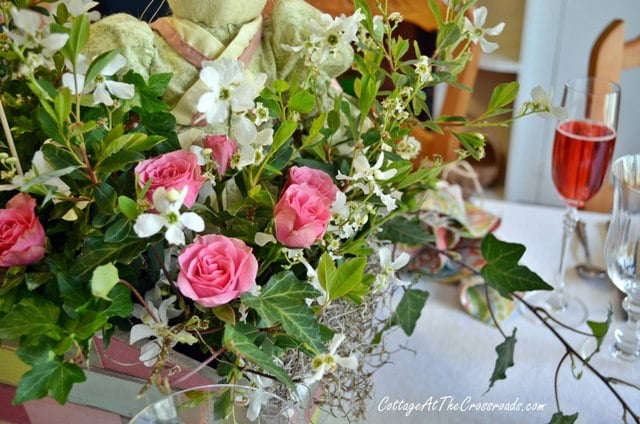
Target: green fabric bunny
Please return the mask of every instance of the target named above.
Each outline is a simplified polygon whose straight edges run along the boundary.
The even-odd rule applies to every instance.
[[[301,54],[285,47],[303,45],[308,27],[320,24],[322,13],[302,0],[279,0],[273,10],[271,17],[263,21],[261,14],[267,0],[168,0],[174,16],[150,25],[129,15],[119,14],[108,17],[92,25],[90,40],[84,54],[90,57],[118,48],[128,61],[124,72],[130,69],[148,78],[150,74],[171,72],[173,76],[163,100],[173,107],[179,124],[187,126],[197,93],[193,90],[199,79],[198,59],[189,60],[186,50],[210,60],[225,56],[244,59],[248,69],[254,73],[266,73],[268,83],[277,79],[291,80],[295,73],[301,80],[307,74]],[[347,44],[339,48],[330,58],[321,64],[321,71],[325,74],[327,86],[329,81],[349,68],[353,60],[353,52]],[[176,49],[176,43],[182,43],[182,48]],[[190,97],[184,95],[192,90]]]

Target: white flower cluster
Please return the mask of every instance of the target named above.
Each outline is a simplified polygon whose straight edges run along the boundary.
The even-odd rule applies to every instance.
[[[343,175],[340,171],[336,178],[340,180],[353,182],[347,190],[360,189],[366,195],[375,194],[386,207],[389,213],[397,208],[396,202],[397,198],[401,196],[401,192],[394,192],[390,194],[385,193],[380,185],[381,182],[386,181],[394,177],[397,173],[397,169],[389,169],[385,171],[381,170],[384,164],[384,153],[381,152],[375,165],[371,166],[368,159],[363,153],[359,153],[355,158],[353,162],[353,173],[349,176]]]
[[[420,152],[422,147],[421,143],[417,139],[412,136],[406,136],[397,143],[395,147],[396,149],[396,153],[402,158],[406,160],[412,160],[416,158]]]
[[[62,79],[63,86],[69,89],[72,94],[88,95],[93,93],[93,106],[101,104],[109,107],[114,106],[115,103],[112,96],[122,99],[132,99],[135,94],[135,87],[131,84],[116,81],[112,79],[114,75],[125,67],[127,62],[124,56],[118,54],[108,63],[92,81],[86,81],[86,75],[90,66],[90,61],[83,55],[79,55],[74,66],[70,61],[65,61],[67,69],[71,71],[63,74]]]
[[[426,84],[431,82],[435,79],[432,74],[432,65],[430,64],[430,60],[428,56],[421,56],[418,60],[415,66],[415,71],[419,78],[421,84]]]
[[[309,385],[322,380],[325,374],[333,372],[337,366],[340,366],[352,370],[356,370],[358,366],[358,360],[354,354],[344,357],[338,355],[337,350],[346,338],[344,334],[336,334],[331,341],[328,352],[316,356],[312,361],[312,367],[314,374],[304,379],[304,383]]]
[[[331,207],[332,219],[327,229],[327,235],[325,238],[329,250],[334,251],[338,249],[342,246],[341,239],[348,239],[354,236],[367,224],[370,215],[374,213],[375,209],[373,205],[368,203],[353,201],[347,201],[346,195],[341,192],[337,192],[336,200]]]
[[[491,28],[484,28],[487,16],[487,8],[483,6],[473,10],[473,24],[469,19],[465,17],[465,30],[471,41],[475,43],[479,42],[482,50],[486,53],[491,53],[497,49],[500,46],[494,42],[490,42],[485,39],[485,35],[494,36],[501,34],[504,28],[505,24],[501,23]]]
[[[139,304],[134,304],[133,316],[141,320],[143,323],[134,325],[131,329],[129,343],[133,344],[141,340],[152,338],[147,343],[142,346],[139,359],[143,362],[145,366],[150,367],[155,364],[161,351],[164,338],[168,336],[172,338],[171,347],[179,343],[192,344],[197,343],[198,339],[183,329],[176,334],[170,334],[169,320],[182,314],[182,311],[173,307],[176,300],[176,296],[171,296],[163,301],[160,289],[156,287],[145,294],[145,300],[149,310]]]
[[[204,62],[200,77],[209,90],[198,101],[197,109],[204,117],[209,124],[218,124],[230,122],[231,126],[229,136],[238,144],[238,151],[232,159],[231,166],[239,171],[248,166],[260,163],[264,157],[263,149],[273,143],[273,130],[269,128],[259,130],[259,126],[270,120],[268,111],[262,104],[255,104],[255,100],[264,87],[267,76],[262,73],[255,75],[244,69],[242,62],[229,58],[222,58],[217,60]],[[255,117],[252,121],[247,115],[251,111]]]
[[[383,109],[382,114],[384,119],[387,120],[402,122],[406,121],[410,116],[409,112],[406,110],[404,101],[402,97],[406,92],[404,93],[400,93],[400,95],[392,95],[383,100],[381,104]]]
[[[296,52],[304,51],[308,66],[316,68],[336,54],[340,46],[344,46],[358,41],[358,35],[359,23],[366,17],[358,8],[354,15],[346,17],[344,14],[335,18],[328,14],[322,14],[319,21],[313,21],[309,28],[308,38],[303,45],[295,46],[284,44],[281,46],[285,50]]]

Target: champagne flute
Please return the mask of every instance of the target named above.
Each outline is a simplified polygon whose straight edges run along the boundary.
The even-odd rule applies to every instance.
[[[578,219],[577,208],[581,207],[596,194],[601,187],[611,160],[615,145],[620,96],[620,87],[612,82],[595,78],[580,78],[568,82],[565,86],[562,102],[568,113],[568,118],[557,124],[553,149],[552,170],[554,185],[567,206],[564,218],[562,245],[558,271],[555,277],[555,290],[551,293],[535,293],[527,298],[533,305],[544,307],[552,317],[566,325],[575,326],[584,323],[587,315],[586,307],[580,300],[565,293],[565,277],[569,247]]]

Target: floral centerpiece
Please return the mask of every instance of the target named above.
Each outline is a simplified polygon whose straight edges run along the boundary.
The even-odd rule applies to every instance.
[[[169,350],[190,344],[208,358],[203,364],[215,367],[223,383],[251,382],[264,388],[276,380],[291,397],[302,394],[304,386],[324,381],[327,387],[341,383],[331,375],[363,371],[362,358],[389,328],[400,327],[410,335],[429,294],[395,275],[410,260],[407,254],[394,255],[393,243],[420,245],[433,242],[417,218],[426,192],[435,189],[442,163],[413,164],[421,145],[409,135],[414,126],[453,133],[461,143],[460,157],[482,157],[484,138],[476,129],[491,125],[508,125],[518,87],[514,82],[496,87],[487,112],[472,121],[460,116],[431,117],[424,88],[438,84],[453,84],[470,57],[469,45],[480,42],[486,52],[498,47],[484,38],[499,33],[503,27],[483,28],[487,9],[479,8],[469,20],[473,0],[452,0],[447,7],[429,1],[440,27],[435,55],[427,58],[417,46],[392,34],[403,17],[383,7],[373,12],[365,1],[356,0],[356,15],[333,18],[325,14],[319,24],[308,29],[302,44],[281,47],[298,55],[306,70],[306,79],[268,80],[266,75],[251,73],[238,61],[227,57],[205,63],[199,77],[208,90],[195,101],[199,117],[194,126],[178,126],[162,96],[173,75],[156,73],[146,79],[127,68],[127,59],[116,50],[92,58],[82,55],[90,36],[90,11],[95,2],[64,0],[55,3],[14,0],[2,3],[2,97],[5,138],[0,160],[3,208],[0,212],[0,340],[19,340],[18,356],[33,368],[23,376],[14,401],[18,403],[47,396],[64,403],[73,384],[85,380],[83,370],[96,333],[108,344],[116,328],[130,332],[129,343],[142,343],[139,360],[149,367],[149,383],[169,390],[170,381],[163,369]],[[355,96],[343,94],[323,73],[321,64],[349,45],[354,46]],[[402,288],[402,301],[380,322],[375,318],[389,288]],[[485,276],[505,296],[512,291],[548,288],[545,283],[532,277],[501,291],[499,279]],[[526,103],[516,117],[553,110],[547,97]],[[334,312],[338,308],[370,311],[358,328]],[[520,271],[511,265],[488,260],[495,268]],[[231,397],[221,397],[222,411],[233,405]],[[406,59],[409,50],[415,50],[417,60]],[[352,345],[365,334],[372,338]]]

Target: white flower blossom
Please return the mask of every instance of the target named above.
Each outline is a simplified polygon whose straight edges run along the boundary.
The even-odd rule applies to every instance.
[[[394,211],[397,207],[395,197],[384,192],[378,182],[387,180],[396,175],[397,169],[382,170],[384,163],[384,153],[381,152],[375,165],[371,166],[366,156],[361,153],[355,158],[352,165],[355,171],[352,176],[346,176],[339,172],[337,180],[346,180],[355,182],[349,189],[357,188],[361,189],[363,193],[367,195],[373,192],[384,203],[388,211]]]
[[[238,147],[238,151],[232,158],[231,165],[234,169],[241,170],[248,166],[261,163],[264,157],[263,148],[272,144],[273,140],[273,129],[267,128],[259,131],[251,120],[246,117],[239,117],[231,128],[231,138],[236,141]]]
[[[90,65],[89,59],[82,55],[79,55],[76,61],[75,68],[67,61],[67,68],[73,72],[63,73],[62,80],[63,86],[68,87],[72,94],[89,94],[93,93],[93,105],[103,104],[106,106],[114,106],[114,101],[112,95],[121,99],[130,99],[134,97],[135,93],[135,87],[131,84],[116,81],[108,78],[112,77],[126,65],[126,58],[119,54],[110,61],[93,81],[86,81],[86,74]]]
[[[51,9],[54,13],[57,11],[58,5],[63,4],[65,5],[69,13],[72,17],[76,18],[86,13],[91,22],[101,19],[100,11],[90,10],[99,5],[99,2],[90,0],[61,0],[56,2],[51,5]]]
[[[388,16],[388,20],[392,22],[400,23],[404,20],[402,14],[398,12],[393,12]]]
[[[420,83],[425,84],[433,81],[434,79],[432,73],[432,68],[428,56],[421,56],[415,66],[415,70],[419,77]]]
[[[386,287],[389,283],[401,286],[406,286],[410,284],[403,281],[396,277],[395,273],[406,266],[410,260],[409,254],[403,252],[397,259],[393,260],[392,250],[387,247],[382,247],[378,252],[381,270],[376,277],[376,284],[378,288]]]
[[[482,50],[486,53],[491,53],[496,50],[499,46],[497,43],[487,41],[484,35],[496,36],[503,32],[505,24],[502,22],[491,28],[484,28],[487,15],[487,8],[483,6],[473,10],[473,23],[465,16],[465,29],[469,36],[471,41],[475,43],[480,43]]]
[[[529,106],[543,118],[554,118],[560,121],[567,120],[568,114],[566,108],[552,105],[553,95],[553,89],[550,89],[548,94],[541,86],[537,86],[532,89],[531,95],[533,100],[532,102],[526,102],[524,106]]]
[[[256,421],[260,414],[260,412],[263,406],[268,404],[269,400],[271,399],[269,393],[265,390],[271,387],[273,383],[270,379],[262,377],[256,374],[247,373],[246,375],[250,383],[249,387],[251,387],[257,390],[247,390],[247,397],[249,402],[249,406],[247,410],[247,419],[251,421]]]
[[[396,151],[398,155],[402,158],[406,160],[412,160],[416,158],[420,152],[422,147],[420,142],[412,136],[406,136],[396,144]]]
[[[344,14],[335,18],[328,14],[321,14],[319,21],[312,21],[309,27],[309,31],[308,38],[303,45],[295,46],[285,44],[281,45],[284,50],[299,52],[305,49],[311,64],[318,66],[337,53],[339,48],[356,42],[358,39],[358,34],[359,24],[365,17],[361,10],[357,9],[354,15],[346,17]]]
[[[246,72],[241,62],[225,57],[214,61],[203,61],[203,68],[200,74],[200,79],[205,83],[209,90],[199,98],[197,108],[198,112],[203,113],[206,120],[209,124],[222,123],[228,119],[230,112],[245,112],[254,108],[254,101],[264,86],[266,79],[266,74],[261,73],[254,77],[250,73]]]
[[[50,31],[51,18],[31,10],[27,9],[19,9],[12,7],[10,12],[16,31],[3,30],[13,41],[17,45],[24,48],[31,49],[42,48],[42,54],[45,58],[49,58],[66,44],[69,38],[69,34]]]
[[[338,366],[340,366],[352,370],[356,370],[358,366],[358,362],[356,356],[352,354],[347,357],[338,356],[336,352],[346,338],[344,334],[335,334],[329,347],[329,352],[317,355],[312,361],[312,367],[314,374],[304,379],[304,383],[308,385],[322,380],[325,374],[333,371]]]
[[[254,110],[253,111],[255,117],[254,122],[256,126],[260,126],[266,123],[271,119],[270,116],[269,110],[262,102],[257,102]]]
[[[165,237],[168,242],[175,245],[185,245],[185,240],[184,229],[186,228],[196,232],[200,232],[204,230],[205,225],[203,219],[197,214],[192,212],[180,213],[180,209],[188,192],[188,188],[186,187],[180,191],[173,189],[166,191],[164,187],[160,187],[153,192],[153,205],[157,213],[148,213],[142,214],[138,217],[134,226],[135,233],[141,238],[151,237],[166,227]]]
[[[145,301],[153,317],[145,307],[139,304],[134,304],[133,316],[141,320],[143,323],[134,325],[131,329],[129,343],[132,344],[144,339],[153,338],[142,346],[139,358],[145,366],[150,367],[155,364],[160,353],[164,338],[169,334],[169,320],[180,315],[182,311],[173,307],[177,297],[173,296],[163,300],[159,288],[156,287],[145,294]],[[184,330],[172,336],[171,348],[179,343],[192,344],[197,343],[197,338]]]

